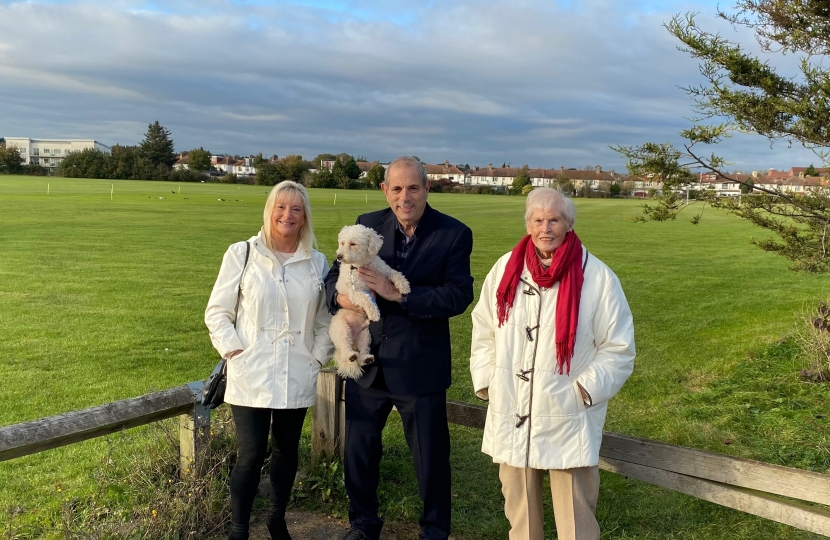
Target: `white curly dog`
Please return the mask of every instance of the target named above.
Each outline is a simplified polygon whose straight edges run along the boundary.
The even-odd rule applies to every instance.
[[[358,269],[364,266],[372,266],[390,279],[397,290],[404,294],[410,293],[410,285],[402,273],[393,269],[377,256],[383,242],[383,237],[373,230],[360,224],[343,227],[338,236],[337,260],[341,262],[336,291],[347,296],[351,302],[362,309],[362,313],[342,308],[333,316],[329,330],[329,334],[336,348],[335,362],[339,376],[357,379],[364,373],[362,367],[374,361],[374,356],[370,354],[370,346],[369,321],[377,321],[381,318],[379,308],[364,280],[360,277]]]

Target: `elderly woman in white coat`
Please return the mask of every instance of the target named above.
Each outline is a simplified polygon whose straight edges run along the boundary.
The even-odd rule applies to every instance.
[[[598,458],[608,400],[615,395],[632,372],[635,353],[632,315],[617,277],[607,266],[584,249],[573,228],[576,211],[572,201],[556,190],[538,187],[527,196],[525,218],[527,233],[513,251],[502,256],[488,273],[472,317],[471,373],[476,396],[489,401],[482,450],[498,464],[511,540],[543,540],[542,484],[545,471],[549,473],[557,533],[559,540],[597,540],[601,534],[595,516],[599,487]]]
[[[328,269],[327,257],[316,250],[308,195],[304,187],[287,180],[274,187],[266,201],[263,226],[259,234],[244,242],[233,243],[226,252],[204,318],[214,347],[228,361],[226,401],[231,407],[237,430],[238,454],[231,476],[232,523],[229,538],[233,540],[247,539],[252,504],[259,484],[261,468],[267,455],[269,431],[272,439],[270,482],[272,487],[268,527],[272,539],[290,540],[284,517],[298,465],[298,445],[307,408],[315,403],[318,370],[329,361],[333,347],[328,336],[330,316],[325,303],[323,281]]]

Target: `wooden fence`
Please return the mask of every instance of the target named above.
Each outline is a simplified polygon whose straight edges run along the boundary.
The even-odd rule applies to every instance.
[[[0,461],[7,460],[83,441],[180,415],[180,456],[182,474],[199,475],[204,465],[200,459],[209,440],[210,422],[210,410],[200,404],[203,381],[197,382],[135,398],[128,399],[91,408],[0,428]]]
[[[826,475],[605,432],[600,452],[600,468],[615,473],[825,536],[830,535],[830,475]],[[180,415],[181,469],[198,475],[204,468],[202,457],[209,439],[210,411],[199,403],[203,382],[199,381],[179,387],[83,410],[0,428],[0,462],[93,438]],[[342,456],[345,425],[343,383],[332,369],[321,370],[317,388],[317,403],[312,412],[312,452],[316,459],[323,455]],[[486,407],[465,403],[447,401],[449,423],[478,429],[485,427]]]
[[[830,475],[822,474],[713,453],[604,431],[599,464],[601,469],[665,488],[821,535],[830,536]],[[333,370],[322,370],[318,380],[317,404],[313,412],[312,453],[315,459],[325,455],[342,457],[345,428],[343,383]],[[479,405],[447,401],[447,414],[449,423],[483,430],[487,408]]]

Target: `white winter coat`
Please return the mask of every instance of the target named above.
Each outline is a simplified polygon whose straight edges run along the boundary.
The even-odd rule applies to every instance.
[[[330,316],[325,302],[323,280],[328,270],[327,258],[321,253],[301,247],[283,266],[267,246],[261,233],[249,240],[251,246],[249,259],[244,274],[236,327],[234,327],[234,311],[237,300],[238,286],[245,258],[246,242],[233,243],[226,252],[205,313],[205,319],[213,345],[222,357],[239,348],[244,351],[228,361],[228,375],[225,401],[231,404],[262,408],[285,409],[308,407],[315,404],[318,369],[329,362],[333,347],[328,334]]]
[[[549,289],[539,289],[525,266],[508,320],[499,329],[496,305],[496,292],[511,254],[507,253],[498,260],[485,279],[479,301],[472,313],[471,374],[477,396],[489,399],[482,450],[497,462],[520,468],[562,469],[597,465],[608,400],[616,394],[632,372],[635,353],[632,315],[617,277],[605,264],[584,251],[582,260],[586,262],[577,329],[570,375],[557,373],[555,352],[555,313],[559,282]],[[590,394],[590,407],[583,402],[577,382]]]

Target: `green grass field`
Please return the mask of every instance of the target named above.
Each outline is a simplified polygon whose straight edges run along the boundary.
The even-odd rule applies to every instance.
[[[258,230],[268,187],[63,179],[0,176],[0,407],[1,426],[127,398],[205,377],[217,360],[203,323],[203,312],[224,251],[230,243],[251,237]],[[765,233],[728,215],[707,210],[702,225],[693,226],[687,222],[633,224],[624,218],[639,213],[635,200],[577,200],[577,231],[586,247],[618,273],[634,314],[638,354],[634,375],[610,405],[607,430],[822,472],[830,472],[830,433],[826,425],[828,386],[802,383],[796,376],[801,361],[796,347],[781,338],[792,331],[802,309],[830,292],[828,277],[789,272],[786,261],[751,246],[748,239]],[[808,539],[816,536],[603,472],[598,514],[605,538],[676,539]],[[18,521],[46,524],[55,521],[62,501],[90,493],[111,436],[0,464],[0,530],[5,530],[6,509],[17,505],[24,510]],[[471,539],[507,537],[496,467],[479,452],[481,432],[453,426],[454,522],[459,536]],[[524,234],[522,197],[434,194],[428,199],[433,206],[466,222],[474,230],[473,272],[478,290],[489,267]],[[398,422],[391,420],[387,435],[381,498],[388,518],[417,519],[418,499],[410,459]],[[321,251],[332,258],[338,228],[354,222],[357,214],[386,206],[381,192],[311,190],[314,222]],[[470,320],[467,314],[453,320],[454,383],[449,392],[450,398],[475,402],[468,374]]]

